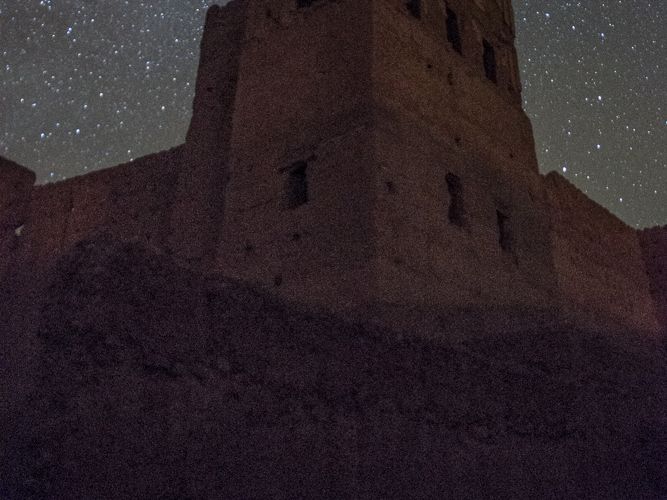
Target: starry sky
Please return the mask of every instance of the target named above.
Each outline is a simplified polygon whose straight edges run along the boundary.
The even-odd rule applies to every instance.
[[[199,46],[205,11],[215,0],[0,0],[0,154],[35,170],[39,182],[55,181],[119,163],[183,143],[190,117]],[[558,170],[591,197],[634,227],[643,227],[667,224],[667,83],[664,21],[667,17],[666,0],[622,0],[596,1],[513,0],[517,27],[517,47],[522,71],[524,106],[533,123],[541,171]]]

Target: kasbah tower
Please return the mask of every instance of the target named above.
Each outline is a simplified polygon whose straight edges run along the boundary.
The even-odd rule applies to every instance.
[[[127,164],[46,186],[34,186],[34,173],[7,160],[0,160],[0,279],[20,263],[40,268],[85,239],[102,233],[123,241],[137,241],[188,266],[247,282],[306,306],[397,323],[453,311],[548,321],[577,325],[615,326],[655,336],[667,325],[667,229],[634,230],[588,198],[557,173],[539,174],[531,125],[523,111],[511,0],[234,0],[223,7],[210,7],[203,37],[191,125],[184,145]]]

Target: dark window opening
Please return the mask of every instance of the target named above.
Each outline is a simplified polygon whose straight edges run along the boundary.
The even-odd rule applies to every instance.
[[[308,199],[307,162],[300,161],[291,165],[288,171],[285,187],[285,203],[287,208],[292,209],[296,208],[307,203]]]
[[[418,19],[422,18],[421,17],[421,0],[408,0],[406,3],[406,7],[409,13],[414,17]]]
[[[512,239],[509,224],[509,217],[502,212],[497,210],[496,212],[497,216],[497,221],[499,236],[499,243],[502,250],[508,252],[512,251]]]
[[[487,78],[495,83],[497,82],[497,67],[496,62],[495,51],[491,44],[485,40],[483,40],[483,62],[485,74]]]
[[[462,48],[461,39],[457,14],[449,8],[446,8],[446,22],[447,38],[453,47],[458,53],[462,53]]]
[[[461,227],[464,225],[463,191],[461,181],[459,177],[449,172],[446,176],[447,187],[450,198],[448,210],[448,218],[451,223]]]
[[[297,7],[298,9],[310,7],[317,0],[297,0]]]

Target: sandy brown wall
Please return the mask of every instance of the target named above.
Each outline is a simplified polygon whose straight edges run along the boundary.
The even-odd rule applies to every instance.
[[[2,280],[5,272],[10,265],[10,261],[20,242],[28,213],[31,193],[35,180],[35,174],[27,169],[0,156],[0,280]]]
[[[372,167],[372,149],[370,129],[370,61],[371,23],[370,0],[319,1],[300,9],[294,1],[272,0],[250,4],[248,26],[241,57],[238,87],[234,111],[229,184],[226,193],[224,233],[218,256],[220,268],[228,275],[263,284],[287,297],[301,296],[332,304],[337,300],[354,300],[367,281],[361,274],[369,253],[370,175]],[[298,162],[306,162],[308,203],[290,209],[286,203],[286,187],[291,169]]]
[[[639,232],[639,237],[643,253],[645,265],[648,273],[650,290],[654,299],[657,313],[664,333],[667,335],[667,226],[648,229]]]
[[[291,309],[265,295],[231,282],[203,278],[137,245],[107,245],[91,241],[77,247],[49,271],[50,279],[38,302],[32,353],[11,372],[33,382],[25,400],[6,409],[0,400],[0,496],[7,498],[478,498],[664,498],[666,494],[665,349],[643,342],[630,346],[601,332],[531,329],[484,336],[464,334],[465,342],[451,342],[450,324],[437,342],[425,340],[411,330],[405,336]],[[13,333],[0,331],[1,341]]]
[[[180,170],[171,226],[170,248],[184,261],[206,268],[212,266],[222,230],[230,146],[242,43],[246,33],[247,9],[249,2],[245,0],[234,0],[223,7],[213,6],[208,10],[200,51],[200,56],[192,118],[186,140],[187,167]]]
[[[417,123],[394,116],[386,119],[376,128],[377,194],[374,216],[377,234],[377,287],[380,300],[401,304],[430,305],[441,309],[454,306],[518,306],[538,308],[552,308],[556,281],[551,256],[549,229],[542,191],[519,177],[500,176],[477,156],[466,154],[429,133]],[[460,183],[460,192],[454,196],[446,182],[454,175]],[[460,221],[450,219],[450,209],[456,195]],[[502,244],[497,212],[504,215]]]
[[[376,0],[374,4],[373,81],[375,106],[420,123],[447,143],[481,159],[491,168],[502,170],[511,175],[518,173],[537,173],[537,163],[531,124],[521,107],[517,73],[502,62],[504,53],[508,61],[514,61],[512,27],[505,22],[495,2],[484,2],[488,8],[483,12],[472,2],[446,2],[458,13],[462,43],[462,53],[456,52],[446,38],[444,1],[424,0],[421,19],[410,16],[405,7],[405,2],[397,0]],[[482,36],[492,41],[497,51],[498,65],[498,82],[494,83],[485,77],[482,62]],[[518,83],[510,90],[508,83],[510,77]]]
[[[657,320],[650,292],[648,278],[637,233],[602,207],[591,200],[559,174],[553,172],[544,177],[548,193],[552,222],[553,256],[564,307],[573,317],[588,321],[618,321],[625,325],[653,331],[657,330]]]
[[[39,186],[33,190],[29,215],[24,234],[29,253],[34,260],[40,262],[54,259],[80,241],[95,234],[106,233],[119,240],[138,240],[156,248],[164,248],[167,240],[175,183],[181,160],[181,149],[176,149],[143,157],[133,162],[54,184]]]
[[[222,7],[215,5],[208,9],[200,48],[198,69],[192,116],[186,140],[189,146],[206,151],[224,153],[228,147],[232,124],[231,120],[233,111],[238,79],[238,69],[242,42],[246,34],[247,8],[249,2],[245,0],[235,0]]]
[[[367,121],[370,102],[370,45],[371,39],[370,0],[314,1],[310,7],[297,8],[297,2],[289,0],[264,0],[249,4],[246,35],[243,43],[234,113],[232,142],[233,168],[237,170],[254,166],[265,160],[272,161],[307,149],[326,139],[347,132],[354,126]]]
[[[439,2],[424,1],[420,20],[408,14],[404,2],[379,0],[374,3],[373,81],[376,167],[374,221],[377,232],[378,297],[391,303],[442,306],[485,304],[549,307],[555,284],[542,190],[539,184],[530,124],[515,99],[519,89],[507,89],[508,69],[500,69],[497,85],[484,77],[473,24],[485,27],[489,35],[511,42],[511,30],[493,1],[487,11],[481,11],[471,2],[451,3],[460,16],[463,54],[455,52],[447,40],[444,26],[445,12]],[[453,199],[447,184],[447,176],[455,175],[461,183],[460,209],[463,213],[458,224],[449,220],[449,207]],[[497,211],[507,217],[506,225],[512,241],[505,250],[501,246]]]

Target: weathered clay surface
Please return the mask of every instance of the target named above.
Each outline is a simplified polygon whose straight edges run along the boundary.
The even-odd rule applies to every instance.
[[[79,243],[32,285],[40,290],[34,329],[17,332],[3,325],[2,342],[15,335],[29,345],[14,375],[22,377],[20,402],[1,413],[3,459],[0,463],[0,495],[12,498],[288,498],[301,497],[372,498],[424,498],[660,498],[667,494],[666,378],[665,349],[647,339],[633,342],[597,331],[509,329],[490,336],[468,331],[467,340],[447,341],[453,332],[443,331],[439,340],[424,340],[413,332],[399,333],[303,312],[239,284],[195,274],[137,244],[113,245],[107,239]]]
[[[662,324],[667,328],[667,226],[643,230],[639,233],[642,249],[649,278],[651,292],[655,302],[657,312]]]
[[[521,106],[510,2],[448,2],[422,1],[419,18],[400,0],[316,1],[301,8],[287,0],[236,0],[223,7],[212,7],[207,14],[190,129],[184,145],[123,165],[48,186],[32,187],[32,173],[5,160],[0,161],[0,277],[19,257],[34,264],[52,261],[89,236],[108,232],[118,241],[139,241],[177,258],[183,265],[253,283],[284,298],[341,313],[394,307],[394,317],[409,307],[436,314],[455,308],[528,308],[554,311],[554,316],[577,325],[616,325],[654,335],[664,326],[663,295],[652,292],[666,261],[659,252],[650,254],[647,268],[636,233],[557,174],[539,176],[530,124]],[[293,165],[305,165],[308,201],[295,208],[285,203]],[[497,66],[495,82],[485,76],[482,44],[494,46]],[[452,11],[458,13],[461,46],[458,52],[444,27]],[[457,194],[447,182],[457,178]],[[456,204],[458,216],[452,221],[451,208]]]
[[[406,498],[661,498],[666,496],[665,329],[667,322],[667,230],[658,228],[638,234],[556,174],[538,175],[530,123],[522,110],[509,1],[446,2],[460,17],[461,52],[443,31],[444,3],[423,0],[420,19],[400,0],[352,0],[303,2],[237,0],[208,12],[191,126],[185,144],[126,164],[52,185],[35,187],[31,171],[0,158],[0,383],[0,497],[19,498]],[[480,60],[484,40],[497,50],[495,82],[488,78]],[[298,205],[289,197],[295,168],[300,189]]]

